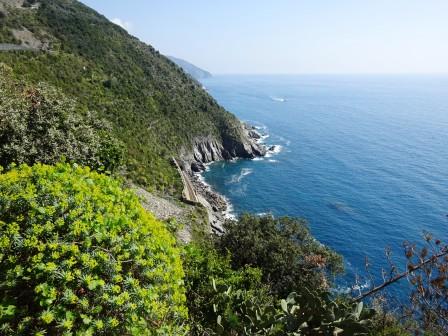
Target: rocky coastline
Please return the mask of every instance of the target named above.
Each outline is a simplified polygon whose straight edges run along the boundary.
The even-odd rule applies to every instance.
[[[264,156],[268,153],[269,149],[266,145],[262,143],[263,136],[255,127],[242,122],[242,134],[240,134],[240,142],[233,139],[223,139],[219,141],[211,137],[201,138],[194,141],[193,151],[189,154],[182,156],[181,163],[181,168],[188,176],[200,202],[207,209],[210,227],[212,232],[219,234],[224,232],[223,225],[226,219],[231,218],[230,209],[231,205],[226,198],[211,188],[202,178],[201,173],[205,171],[208,164],[218,161],[238,159],[251,159]]]

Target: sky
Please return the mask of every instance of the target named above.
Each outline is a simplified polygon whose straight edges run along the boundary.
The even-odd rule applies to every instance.
[[[377,74],[392,73],[448,73],[448,0],[223,0],[219,1],[207,0],[81,0],[87,5],[93,8],[164,54],[179,57],[216,74],[340,74],[373,73]]]

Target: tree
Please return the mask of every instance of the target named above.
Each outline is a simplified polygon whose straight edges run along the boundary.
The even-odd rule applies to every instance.
[[[415,244],[404,242],[404,250],[407,261],[405,271],[399,272],[399,268],[388,258],[391,266],[390,272],[382,272],[390,275],[384,278],[383,283],[365,292],[353,299],[353,301],[358,302],[374,295],[403,279],[407,279],[412,286],[412,290],[409,297],[409,303],[402,306],[403,314],[402,321],[406,328],[413,330],[417,333],[423,330],[429,335],[448,335],[448,246],[438,239],[434,239],[430,233],[424,234],[425,244],[419,247]],[[418,322],[416,327],[414,322]]]
[[[262,270],[264,282],[271,284],[272,291],[279,298],[286,297],[290,292],[298,291],[305,286],[312,288],[318,286],[326,290],[330,285],[327,281],[327,272],[336,273],[342,271],[342,258],[334,252],[321,244],[313,238],[303,220],[286,217],[275,218],[270,215],[260,217],[246,214],[241,216],[237,221],[229,221],[224,225],[225,232],[216,242],[217,248],[223,253],[231,252],[232,258],[232,266],[237,269],[246,266],[258,267]]]

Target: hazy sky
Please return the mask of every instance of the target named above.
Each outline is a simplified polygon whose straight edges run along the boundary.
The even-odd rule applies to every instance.
[[[158,49],[161,53],[182,58],[215,73],[414,73],[448,73],[448,0],[224,0],[220,1],[208,0],[82,0],[87,4],[117,23],[127,28],[129,32]]]

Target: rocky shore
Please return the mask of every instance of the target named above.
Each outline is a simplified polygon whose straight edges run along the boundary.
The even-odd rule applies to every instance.
[[[243,134],[240,135],[242,140],[238,143],[228,140],[218,141],[210,137],[206,138],[196,139],[192,154],[182,156],[181,169],[186,172],[194,188],[200,203],[207,209],[211,230],[218,234],[223,232],[223,225],[226,219],[229,218],[229,210],[230,204],[224,197],[215,191],[203,181],[200,174],[206,169],[206,165],[215,161],[230,160],[240,158],[252,159],[258,157],[265,156],[269,150],[261,141],[263,137],[256,128],[248,124],[242,123]]]
[[[229,208],[229,204],[227,200],[221,195],[215,191],[208,185],[204,183],[199,174],[194,174],[191,178],[191,180],[199,199],[201,204],[206,208],[208,215],[208,219],[211,230],[215,233],[219,234],[224,232],[223,225],[226,219],[226,214]]]
[[[259,141],[262,136],[255,128],[243,122],[241,126],[232,137],[225,133],[219,138],[213,136],[199,137],[193,140],[193,144],[192,148],[185,149],[181,152],[180,159],[183,170],[189,173],[195,173],[204,171],[207,163],[226,160],[230,160],[238,158],[252,159],[256,157],[264,156],[267,152],[267,148]]]

